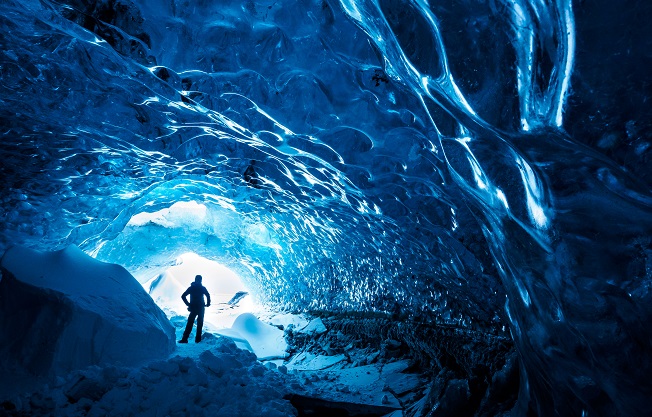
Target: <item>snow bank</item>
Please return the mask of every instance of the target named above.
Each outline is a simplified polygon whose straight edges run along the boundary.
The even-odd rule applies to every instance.
[[[174,328],[138,282],[121,266],[103,263],[92,258],[72,244],[64,250],[44,253],[17,246],[10,248],[1,260],[3,278],[0,283],[0,366],[17,372],[26,371],[32,375],[51,376],[96,364],[121,364],[128,365],[169,355],[174,349]]]
[[[296,411],[288,401],[283,399],[296,384],[290,376],[266,369],[250,352],[238,349],[232,341],[226,338],[209,337],[206,342],[212,346],[197,357],[176,357],[154,362],[139,368],[131,368],[109,366],[104,368],[95,366],[79,371],[74,371],[65,378],[61,378],[54,387],[45,387],[37,392],[17,396],[5,404],[12,408],[16,415],[29,415],[96,416],[194,416],[241,417],[263,416],[268,417],[296,416]]]
[[[284,358],[288,356],[287,350],[288,346],[285,340],[283,331],[271,325],[264,323],[258,319],[251,313],[243,313],[238,316],[230,329],[221,329],[216,331],[216,333],[230,338],[237,342],[246,343],[245,347],[252,351],[256,355],[259,360],[267,360],[279,358]]]

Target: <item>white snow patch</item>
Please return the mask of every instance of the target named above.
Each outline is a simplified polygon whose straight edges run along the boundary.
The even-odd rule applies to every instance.
[[[284,332],[276,327],[262,322],[251,313],[245,313],[238,316],[230,329],[224,329],[218,330],[215,332],[241,342],[246,342],[249,346],[252,352],[256,355],[259,360],[267,360],[279,358],[284,358],[288,356],[287,349],[288,347],[284,337]]]
[[[283,326],[285,329],[291,326],[296,329],[304,328],[310,321],[305,314],[279,313],[260,311],[258,317],[262,320],[267,322],[275,326]]]
[[[394,395],[404,393],[419,386],[422,382],[417,375],[401,373],[408,368],[408,360],[403,360],[383,365],[378,363],[370,365],[337,369],[329,368],[322,370],[313,370],[307,369],[302,371],[295,367],[294,374],[300,376],[304,381],[307,390],[322,399],[332,401],[375,406],[382,406],[397,409],[401,409],[400,403]],[[307,363],[317,364],[320,362],[316,361]]]
[[[347,357],[343,354],[333,355],[334,356],[317,355],[307,352],[302,352],[291,358],[292,359],[286,364],[289,370],[303,371],[310,370],[322,370],[330,367],[340,362],[346,361]]]
[[[327,330],[325,326],[320,318],[315,318],[308,323],[308,325],[301,329],[298,330],[301,332],[311,334],[320,335],[326,332]]]
[[[328,385],[335,387],[335,390],[324,388],[318,391],[321,393],[320,397],[326,399],[334,401],[344,401],[353,403],[392,407],[398,409],[402,408],[399,401],[389,392],[385,389],[386,385],[386,380],[391,374],[387,373],[383,373],[378,365],[366,365],[364,366],[328,371],[326,380]]]

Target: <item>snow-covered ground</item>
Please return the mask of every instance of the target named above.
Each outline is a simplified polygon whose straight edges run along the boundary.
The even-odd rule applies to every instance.
[[[109,366],[104,367],[94,366],[57,378],[54,384],[45,386],[34,392],[12,398],[4,406],[5,410],[28,415],[96,416],[295,416],[294,408],[283,398],[289,391],[290,384],[286,376],[279,372],[267,370],[250,352],[238,348],[227,338],[207,336],[198,350],[195,345],[185,346],[168,359],[154,361],[143,366],[133,368]]]
[[[278,335],[268,330],[274,329],[283,334],[278,328],[259,320],[252,313],[242,313],[247,322],[252,321],[256,325],[240,327],[236,321],[233,332],[239,332],[235,340],[217,333],[229,333],[224,330],[215,330],[209,325],[200,343],[178,344],[175,351],[166,359],[154,361],[138,367],[94,366],[62,376],[35,391],[5,399],[3,406],[8,413],[36,415],[89,416],[281,416],[295,416],[298,412],[290,401],[307,408],[324,403],[335,404],[341,409],[359,408],[375,410],[379,416],[402,408],[393,394],[417,388],[420,383],[418,375],[402,373],[407,367],[407,360],[386,364],[378,363],[352,367],[345,355],[320,355],[304,352],[282,359],[260,361],[254,352],[258,349],[265,353],[280,348]],[[310,320],[304,315],[274,314],[268,311],[260,317],[300,331],[314,332],[327,331],[319,319]],[[185,317],[176,315],[171,318],[179,340],[185,325]]]
[[[144,326],[168,326],[180,341],[188,315],[179,296],[195,275],[171,270],[144,285],[151,298],[123,268],[95,261],[73,246],[61,252],[42,253],[20,248],[12,249],[3,259],[2,266],[10,273],[0,281],[0,290],[28,299],[33,292],[51,304],[72,306],[61,330],[26,321],[27,331],[33,338],[23,340],[23,350],[13,351],[17,360],[22,360],[30,340],[54,340],[53,347],[43,346],[42,351],[57,353],[44,369],[28,369],[41,377],[12,390],[9,383],[24,375],[3,362],[3,382],[0,386],[0,414],[14,415],[99,416],[280,416],[309,415],[317,410],[329,416],[329,410],[349,413],[344,415],[400,415],[402,406],[397,397],[418,389],[421,384],[420,376],[406,372],[407,360],[378,361],[378,353],[353,351],[352,345],[346,352],[336,352],[327,346],[317,349],[287,345],[290,336],[316,339],[330,332],[321,319],[301,314],[278,313],[255,303],[237,278],[222,274],[207,280],[214,290],[212,306],[208,307],[202,342],[175,345],[169,355],[160,349],[148,360],[144,360],[152,341],[140,340],[155,330],[146,330],[137,341],[117,337]],[[86,362],[72,361],[82,347],[93,353],[104,346],[112,347],[101,356],[89,356]],[[9,340],[10,321],[5,318],[2,337]],[[37,305],[18,311],[44,313]],[[130,362],[124,355],[139,350],[136,360]],[[85,328],[86,316],[93,317],[94,328]],[[164,309],[169,321],[153,303],[152,298]],[[121,343],[128,348],[121,355],[118,347]],[[172,341],[164,337],[164,345]]]
[[[360,413],[383,415],[391,413],[393,417],[402,415],[402,406],[395,396],[419,389],[423,382],[418,374],[404,373],[408,366],[408,360],[387,363],[377,360],[377,354],[367,359],[374,363],[352,363],[350,355],[343,353],[324,352],[324,354],[313,353],[308,350],[302,350],[291,355],[287,352],[288,346],[285,335],[287,331],[312,337],[316,337],[328,331],[321,319],[301,314],[277,313],[257,305],[255,313],[245,311],[246,307],[234,305],[227,314],[238,314],[231,328],[214,329],[210,323],[206,329],[209,336],[200,343],[179,344],[177,348],[177,354],[189,357],[200,357],[210,346],[215,337],[232,339],[239,348],[253,352],[259,361],[264,364],[267,371],[280,373],[285,384],[284,397],[291,397],[300,406],[310,407],[315,404],[328,404],[340,410],[346,410],[353,415]],[[174,316],[170,319],[177,329],[177,338],[181,338],[186,321],[185,316]],[[252,304],[242,303],[248,307]]]

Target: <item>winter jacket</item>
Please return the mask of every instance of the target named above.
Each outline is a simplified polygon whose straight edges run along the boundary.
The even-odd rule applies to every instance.
[[[202,308],[206,305],[210,305],[210,296],[207,290],[204,286],[197,282],[193,282],[189,288],[182,294],[182,298],[185,304],[194,309],[197,308]],[[189,294],[190,299],[189,303],[186,298]],[[206,304],[204,304],[204,294],[206,297]]]

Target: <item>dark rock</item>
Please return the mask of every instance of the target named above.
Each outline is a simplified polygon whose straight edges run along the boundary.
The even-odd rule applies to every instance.
[[[507,358],[503,367],[492,376],[490,384],[480,405],[478,416],[484,416],[488,417],[498,415],[512,409],[518,396],[519,386],[519,369],[517,356],[514,351]]]
[[[397,410],[397,408],[386,405],[376,405],[347,402],[330,401],[322,399],[309,397],[295,394],[291,394],[286,397],[299,412],[299,416],[330,417],[335,416],[358,417],[380,417]]]
[[[469,400],[471,396],[468,380],[454,379],[448,382],[440,397],[435,402],[431,411],[426,414],[427,417],[453,417],[473,415],[473,411],[469,404]],[[436,395],[440,390],[431,391]]]

